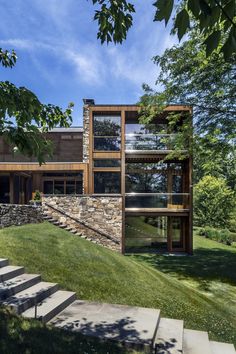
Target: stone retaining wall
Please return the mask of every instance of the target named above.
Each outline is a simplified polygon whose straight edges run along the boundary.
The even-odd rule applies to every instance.
[[[17,226],[26,224],[31,223],[38,223],[43,221],[42,208],[29,205],[4,204],[0,204],[0,227]]]
[[[68,213],[72,218],[76,218],[93,228],[99,231],[109,235],[114,239],[121,245],[122,231],[122,198],[119,196],[44,196],[43,200],[43,204],[46,203],[65,212],[68,216]]]

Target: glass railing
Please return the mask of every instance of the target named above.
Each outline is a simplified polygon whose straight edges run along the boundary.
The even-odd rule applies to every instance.
[[[125,207],[129,209],[135,208],[136,209],[144,209],[148,208],[153,209],[189,209],[189,193],[151,193],[147,194],[141,193],[127,193],[125,199]]]
[[[174,148],[176,135],[174,134],[157,134],[159,135],[153,134],[126,134],[126,150],[173,150]]]

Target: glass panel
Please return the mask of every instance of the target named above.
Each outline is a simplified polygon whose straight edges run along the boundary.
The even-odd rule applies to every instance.
[[[10,189],[9,176],[0,176],[0,203],[10,203]]]
[[[119,161],[121,160],[115,159],[96,159],[98,160],[94,160],[94,167],[120,167],[121,162]]]
[[[62,180],[63,181],[57,180],[55,180],[54,183],[54,194],[65,194],[64,189],[64,181]]]
[[[171,220],[172,226],[172,230],[171,234],[172,238],[172,247],[175,248],[182,248],[183,246],[183,233],[182,218],[178,217],[172,217]]]
[[[157,250],[167,250],[167,216],[150,217],[152,216],[126,216],[125,221],[125,245],[126,251],[130,252],[141,251],[150,251],[150,249]]]
[[[141,174],[135,173],[137,174],[127,174],[126,177],[126,193],[130,193],[134,192],[139,193],[163,193],[167,192],[167,176],[166,174],[148,173],[139,173]]]
[[[120,194],[120,173],[112,172],[94,172],[94,193],[99,194],[109,194],[111,193],[116,194]]]
[[[53,194],[53,181],[44,181],[43,188],[43,193],[46,194]]]
[[[183,190],[182,176],[180,175],[173,175],[172,184],[172,192],[175,193],[181,193]]]
[[[119,151],[120,149],[120,145],[121,141],[120,138],[114,137],[95,137],[94,140],[94,150],[99,151]]]
[[[155,135],[126,135],[126,150],[166,150],[167,148],[166,139],[167,141],[166,137]]]
[[[125,130],[126,128],[126,134],[163,134],[167,133],[167,125],[165,124],[147,124],[147,125],[136,123],[126,123]]]
[[[76,181],[76,194],[83,194],[83,185],[82,181]]]
[[[94,116],[93,123],[93,130],[94,136],[111,136],[115,137],[116,136],[120,136],[121,130],[121,117],[119,116]]]
[[[134,194],[126,195],[125,200],[125,207],[128,208],[162,208],[177,209],[175,208],[182,209],[187,209],[188,207],[189,194],[166,194],[162,193],[164,194],[149,194],[138,195]]]
[[[75,189],[75,180],[67,180],[66,183],[66,194],[75,194],[76,190]]]

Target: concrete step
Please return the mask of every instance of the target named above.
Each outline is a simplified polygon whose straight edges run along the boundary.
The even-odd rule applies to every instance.
[[[178,320],[165,318],[161,318],[159,324],[154,344],[155,350],[155,354],[178,354],[182,353],[183,347],[183,330],[184,323],[182,320]]]
[[[183,353],[186,354],[212,354],[212,353],[208,336],[208,333],[206,332],[194,330],[184,329],[183,344]]]
[[[36,274],[23,274],[21,275],[13,278],[0,283],[0,300],[4,300],[11,296],[28,288],[31,287],[41,281],[41,276]]]
[[[212,354],[236,354],[236,352],[233,344],[224,343],[212,341],[210,341],[210,345],[212,352]]]
[[[39,282],[39,283],[14,295],[14,296],[9,297],[6,301],[3,302],[3,305],[9,306],[11,308],[17,313],[19,314],[31,307],[34,306],[35,302],[37,303],[43,300],[54,293],[58,290],[58,284],[54,283],[44,282]]]
[[[0,282],[3,282],[7,280],[15,277],[24,273],[24,267],[18,266],[11,266],[7,265],[9,266],[5,266],[1,268],[0,269]]]
[[[46,298],[41,302],[38,304],[37,309],[37,313],[36,318],[40,319],[41,321],[45,323],[49,321],[54,317],[57,315],[76,300],[76,294],[75,292],[63,291],[58,291]],[[35,316],[35,308],[34,306],[22,313],[22,316],[29,318],[34,318]]]
[[[9,265],[9,260],[8,259],[0,258],[0,269],[1,267],[5,267],[5,266]]]

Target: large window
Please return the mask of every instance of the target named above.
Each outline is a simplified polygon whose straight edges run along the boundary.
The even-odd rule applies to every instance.
[[[121,185],[120,177],[120,173],[118,172],[94,172],[94,193],[99,194],[120,194],[121,192],[121,188],[120,183]]]
[[[115,116],[109,115],[105,116],[101,115],[95,115],[93,118],[93,124],[94,146],[94,151],[119,151],[121,142],[121,116]]]
[[[154,216],[156,217],[148,216],[126,216],[125,221],[125,247],[127,252],[131,251],[143,251],[153,249],[167,250],[168,238],[168,225],[167,227],[168,218],[165,216]]]
[[[46,173],[44,174],[43,187],[43,193],[46,194],[82,194],[83,192],[83,174],[81,173]]]

